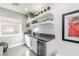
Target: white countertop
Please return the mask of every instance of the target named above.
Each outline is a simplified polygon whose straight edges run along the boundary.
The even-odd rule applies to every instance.
[[[37,39],[43,40],[43,41],[47,42],[55,38],[53,34],[53,37],[50,37],[46,36],[48,37],[44,36],[36,36],[28,35]]]

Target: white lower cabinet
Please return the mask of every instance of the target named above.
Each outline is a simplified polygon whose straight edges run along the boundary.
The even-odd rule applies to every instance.
[[[37,55],[37,39],[32,37],[30,37],[31,43],[30,42],[31,46],[31,50],[35,52]]]
[[[38,55],[45,55],[45,56],[49,56],[54,54],[54,50],[57,50],[55,49],[56,46],[54,46],[54,45],[56,42],[54,42],[54,40],[51,40],[51,41],[47,42],[44,43],[40,41],[38,42],[38,39],[34,38],[28,35],[25,35],[26,38],[26,44],[33,52],[35,52],[36,54],[38,54]],[[51,44],[53,44],[51,45]],[[53,43],[52,42],[53,42]],[[38,44],[37,44],[38,43]],[[38,45],[38,46],[37,46]]]
[[[25,43],[30,49],[31,43],[30,45],[31,39],[30,41],[30,36],[26,35],[25,36]]]
[[[37,54],[37,39],[32,37],[28,35],[25,35],[25,39],[26,43],[25,43],[31,50]]]

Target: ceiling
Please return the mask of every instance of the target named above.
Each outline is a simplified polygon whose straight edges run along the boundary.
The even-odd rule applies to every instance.
[[[8,9],[14,11],[21,13],[25,13],[25,9],[26,7],[27,11],[36,11],[40,9],[44,6],[48,4],[46,3],[0,3],[0,7]]]

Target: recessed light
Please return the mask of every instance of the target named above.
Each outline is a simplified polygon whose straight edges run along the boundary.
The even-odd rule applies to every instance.
[[[26,11],[29,9],[25,8],[25,12]]]

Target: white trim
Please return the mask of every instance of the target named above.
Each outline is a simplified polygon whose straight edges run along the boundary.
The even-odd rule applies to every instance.
[[[19,46],[24,44],[22,41],[21,43],[13,44],[15,45],[10,45],[9,48],[11,48]]]

